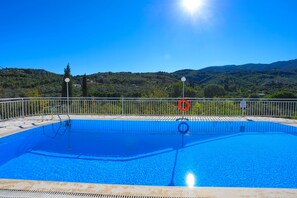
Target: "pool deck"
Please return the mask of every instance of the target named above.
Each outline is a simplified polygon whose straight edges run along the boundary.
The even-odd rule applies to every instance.
[[[199,197],[208,198],[224,197],[228,198],[239,197],[243,197],[247,198],[252,197],[256,197],[260,198],[265,197],[275,197],[293,198],[297,197],[297,189],[273,188],[235,188],[199,187],[195,188],[181,187],[143,186],[113,185],[80,183],[58,182],[38,181],[18,180],[0,179],[0,197],[84,197],[111,197],[115,198],[122,197],[130,198],[147,197]],[[49,119],[49,117],[43,121],[39,115],[35,117],[29,117],[10,120],[0,122],[0,138],[28,129],[52,123],[59,122],[58,118]],[[281,118],[259,117],[225,117],[203,116],[192,116],[187,118],[194,121],[270,121],[297,127],[297,120],[293,120]],[[155,120],[166,121],[175,120],[179,117],[173,116],[90,116],[84,116],[70,115],[71,119],[113,120]],[[64,117],[62,118],[66,120],[68,118]]]
[[[136,186],[114,185],[89,184],[85,183],[77,183],[55,182],[36,181],[14,180],[10,180],[0,179],[0,197],[2,196],[1,192],[7,195],[14,195],[28,197],[26,193],[35,194],[36,197],[40,197],[40,195],[54,195],[61,194],[57,197],[62,197],[63,194],[73,195],[82,194],[88,195],[91,197],[98,197],[129,198],[131,197],[135,198],[142,197],[140,198],[153,197],[185,197],[190,198],[194,197],[203,198],[215,198],[219,197],[234,198],[242,197],[247,198],[253,197],[262,198],[278,198],[282,197],[287,198],[297,198],[297,189],[292,189],[246,188],[209,188],[200,187],[196,188],[180,187],[171,187],[149,186]]]
[[[0,122],[0,138],[28,129],[57,122],[60,120],[56,117],[52,119],[46,116],[43,122],[41,116],[35,116],[33,117],[28,117],[8,120]],[[279,123],[293,126],[297,127],[297,120],[288,119],[284,118],[260,117],[231,117],[209,116],[185,116],[191,121],[267,121]],[[174,121],[181,117],[175,116],[129,116],[121,115],[115,116],[105,115],[107,116],[101,115],[100,116],[94,115],[70,115],[71,119],[99,120],[149,120],[170,121]],[[67,120],[67,116],[61,116],[63,120]]]

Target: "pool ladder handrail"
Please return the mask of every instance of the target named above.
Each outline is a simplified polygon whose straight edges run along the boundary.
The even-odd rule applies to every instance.
[[[48,109],[50,109],[51,113],[51,117],[52,115],[51,119],[53,119],[53,112],[55,109],[55,113],[58,117],[60,121],[61,124],[62,122],[62,120],[58,110],[60,106],[63,111],[64,109],[64,113],[67,115],[68,119],[68,123],[69,121],[70,123],[71,119],[67,110],[64,105],[57,105],[55,106],[47,106],[43,108],[42,121],[44,121],[45,110]]]
[[[58,117],[60,121],[61,124],[62,120],[59,113],[58,109],[60,106],[63,111],[64,109],[64,114],[66,114],[68,118],[69,123],[70,121],[71,120],[68,112],[66,107],[63,105],[56,105],[58,106],[54,106],[52,109],[56,110],[56,114]]]
[[[64,135],[67,130],[69,126],[68,124],[64,125],[60,124],[58,127],[58,128],[54,133],[52,136],[44,132],[46,131],[44,129],[43,134],[47,136],[47,137],[54,138],[58,135]],[[60,130],[63,128],[61,127],[65,127],[63,131],[64,132],[60,132]],[[53,128],[53,125],[52,126]]]
[[[45,111],[47,109],[48,109],[52,112],[50,114],[51,116],[51,120],[53,120],[53,114],[52,107],[54,106],[45,106],[44,108],[43,106],[42,115],[42,123],[44,121]]]

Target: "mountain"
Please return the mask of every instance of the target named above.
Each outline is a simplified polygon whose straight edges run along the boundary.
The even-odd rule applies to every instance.
[[[62,75],[59,75],[45,70],[37,69],[23,69],[9,68],[5,68],[0,70],[0,97],[4,98],[9,97],[24,97],[35,89],[39,88],[38,89],[42,96],[60,96],[61,88],[60,83],[62,79]]]
[[[260,71],[279,70],[297,70],[297,59],[293,60],[287,61],[282,61],[276,62],[269,64],[246,64],[237,66],[237,65],[216,66],[208,67],[200,70],[203,71],[222,71],[226,72],[237,71]]]
[[[116,72],[118,73],[106,72],[93,74],[87,76],[90,96],[107,97],[176,97],[180,96],[180,79],[183,75],[187,78],[186,85],[186,90],[187,96],[196,97],[203,97],[203,91],[206,86],[212,84],[216,84],[221,86],[225,89],[226,97],[255,97],[258,93],[271,94],[281,91],[289,91],[295,93],[297,88],[297,60],[281,61],[269,64],[257,64],[233,65],[207,67],[199,70],[190,70],[192,69],[181,70],[171,73],[164,72],[146,73]],[[43,70],[27,69],[6,68],[0,70],[0,97],[52,96],[60,96],[63,76]],[[74,96],[81,96],[81,89],[80,87],[82,76],[78,75],[73,77],[75,86],[74,92]]]
[[[231,94],[231,96],[241,95],[244,96],[254,96],[259,93],[264,93],[269,94],[277,92],[282,90],[289,91],[293,91],[297,86],[297,59],[293,60],[287,61],[281,61],[269,64],[254,64],[236,65],[216,66],[204,68],[200,70],[180,70],[173,73],[178,79],[182,76],[187,76],[188,81],[203,87],[209,84],[218,84],[224,86],[225,90]]]

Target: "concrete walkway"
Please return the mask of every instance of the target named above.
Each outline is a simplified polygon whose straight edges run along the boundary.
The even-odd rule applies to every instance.
[[[56,182],[37,181],[15,180],[0,180],[0,198],[4,193],[4,197],[57,197],[61,198],[66,197],[90,197],[113,198],[149,198],[168,197],[175,198],[179,197],[196,198],[237,198],[241,197],[246,198],[297,198],[297,189],[257,188],[220,188],[202,187],[194,188],[184,187],[150,186],[139,186],[117,185],[108,185],[96,184],[78,183]]]
[[[57,116],[52,117],[50,116],[42,118],[41,116],[35,116],[33,117],[29,117],[14,119],[9,120],[0,122],[0,138],[9,135],[28,129],[57,122],[60,122]],[[293,126],[297,126],[297,120],[294,120],[282,118],[260,117],[230,117],[208,116],[185,116],[191,121],[267,121],[279,123]],[[170,121],[174,121],[181,117],[177,116],[126,116],[118,115],[114,116],[106,115],[70,115],[71,119],[94,120],[149,120]],[[62,120],[68,120],[67,116],[61,116]]]

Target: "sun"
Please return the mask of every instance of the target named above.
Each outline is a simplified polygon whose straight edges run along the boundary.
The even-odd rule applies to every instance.
[[[203,6],[204,2],[204,0],[182,0],[182,5],[185,10],[191,14],[193,14],[200,10]]]

